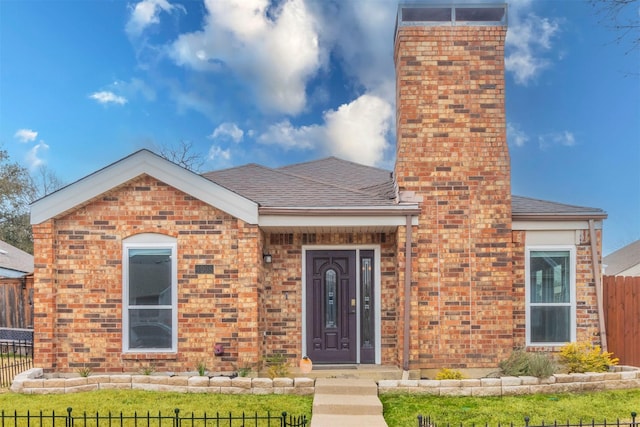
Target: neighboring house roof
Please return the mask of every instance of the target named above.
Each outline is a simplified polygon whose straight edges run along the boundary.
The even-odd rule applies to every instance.
[[[5,242],[0,240],[0,277],[20,277],[25,275],[34,271],[34,259],[32,255],[17,248]]]
[[[640,276],[640,239],[634,242],[617,250],[603,258],[603,264],[605,267],[605,274],[614,276],[618,275],[623,276]]]

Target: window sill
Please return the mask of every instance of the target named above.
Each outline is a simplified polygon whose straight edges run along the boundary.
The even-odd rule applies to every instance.
[[[177,360],[178,356],[177,353],[161,352],[130,352],[126,353],[122,353],[121,356],[122,360]]]

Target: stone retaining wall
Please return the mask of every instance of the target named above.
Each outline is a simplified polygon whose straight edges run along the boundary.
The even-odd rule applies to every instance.
[[[42,368],[35,368],[17,375],[12,383],[11,390],[15,392],[29,394],[59,394],[97,390],[116,389],[125,389],[193,393],[252,394],[282,394],[313,395],[315,380],[308,378],[275,378],[277,379],[238,377],[234,378],[224,377],[149,375],[91,375],[87,377],[59,378],[44,378]]]
[[[91,375],[87,377],[59,378],[44,378],[42,368],[35,368],[17,375],[12,383],[11,391],[28,394],[57,394],[110,389],[126,389],[194,393],[251,394],[282,394],[313,395],[316,381],[312,378],[268,378],[188,376],[150,375]],[[378,380],[378,394],[399,392],[448,396],[497,396],[531,394],[538,393],[542,394],[640,388],[640,368],[622,366],[616,368],[616,372],[574,374],[556,374],[548,378],[541,379],[534,377],[510,377],[452,380]]]
[[[573,374],[556,374],[550,377],[541,379],[534,377],[507,377],[457,380],[384,380],[378,381],[379,394],[400,392],[448,396],[498,396],[532,394],[545,394],[571,392],[625,389],[640,388],[640,369],[632,367],[617,367],[617,372]]]

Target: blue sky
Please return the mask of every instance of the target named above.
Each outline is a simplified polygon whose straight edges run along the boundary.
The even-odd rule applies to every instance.
[[[15,160],[34,171],[44,164],[68,184],[141,148],[155,148],[187,140],[205,159],[202,171],[252,163],[275,166],[331,156],[391,169],[394,161],[395,89],[392,46],[397,0],[214,0],[72,1],[0,0],[0,142]],[[604,254],[640,238],[640,51],[629,42],[615,43],[618,33],[609,28],[611,23],[586,0],[520,0],[509,2],[509,26],[506,50],[506,91],[508,134],[512,164],[513,194],[604,209],[610,214],[605,224]],[[638,17],[639,5],[634,4],[618,18]]]

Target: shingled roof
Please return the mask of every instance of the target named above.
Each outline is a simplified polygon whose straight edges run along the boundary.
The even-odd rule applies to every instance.
[[[338,159],[334,156],[316,161],[292,165],[274,169],[254,164],[223,170],[204,173],[204,177],[257,203],[262,207],[382,207],[396,205],[395,198],[394,184],[391,172]]]
[[[618,275],[631,269],[631,268],[640,264],[640,240],[639,240],[617,250],[603,258],[603,263],[606,267],[605,271],[607,275]]]
[[[363,165],[333,157],[323,159],[276,168],[271,168],[254,164],[205,173],[204,177],[244,197],[257,203],[262,207],[275,208],[307,207],[312,208],[341,207],[381,207],[397,205],[395,186],[392,171]],[[537,220],[583,218],[606,219],[606,213],[601,209],[564,204],[513,195],[512,200],[512,213],[514,219],[533,219]]]
[[[17,248],[5,242],[0,240],[0,277],[18,277],[34,271],[34,259],[32,255]]]

